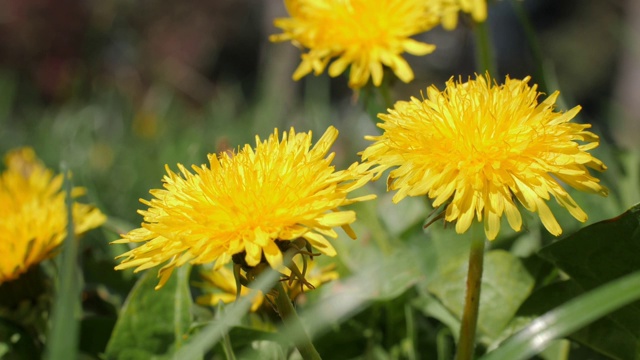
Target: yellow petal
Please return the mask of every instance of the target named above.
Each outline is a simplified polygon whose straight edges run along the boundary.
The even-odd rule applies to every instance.
[[[325,255],[333,257],[337,254],[335,250],[331,244],[327,240],[324,236],[313,232],[309,232],[305,234],[304,233],[303,237],[310,242],[313,247]]]

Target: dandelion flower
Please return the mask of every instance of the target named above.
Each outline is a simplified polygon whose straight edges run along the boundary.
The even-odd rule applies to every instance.
[[[236,300],[237,292],[235,278],[232,271],[229,267],[225,266],[217,269],[210,269],[204,270],[200,273],[201,277],[205,282],[199,285],[207,292],[197,298],[196,302],[202,305],[215,306],[220,302],[226,303],[230,303]],[[335,264],[323,267],[316,266],[317,261],[308,261],[306,270],[304,276],[305,282],[311,285],[311,287],[301,283],[299,279],[291,276],[291,269],[285,269],[284,277],[289,277],[293,280],[285,282],[285,288],[288,292],[291,299],[295,299],[300,293],[311,288],[316,288],[323,284],[338,278],[338,274],[335,270]],[[264,294],[254,297],[251,308],[253,312],[257,311],[264,302]],[[303,269],[303,264],[298,255],[293,260],[298,269]],[[240,296],[245,296],[249,294],[250,289],[242,285]]]
[[[545,201],[552,197],[574,217],[583,223],[588,217],[561,184],[568,185],[578,190],[607,196],[607,190],[589,172],[588,168],[604,171],[606,166],[588,152],[599,145],[599,137],[588,131],[590,125],[570,122],[581,109],[577,106],[565,112],[553,111],[559,94],[557,90],[539,104],[537,86],[528,86],[529,77],[519,80],[507,78],[503,85],[497,85],[486,75],[464,83],[450,79],[441,93],[434,85],[426,90],[426,98],[397,102],[388,114],[378,115],[383,122],[378,125],[385,131],[381,136],[367,136],[368,140],[376,141],[362,153],[363,160],[378,165],[374,170],[377,178],[386,168],[397,167],[389,173],[388,189],[398,191],[392,199],[396,203],[407,196],[428,195],[436,208],[446,203],[445,221],[455,222],[456,231],[461,234],[469,228],[474,218],[483,222],[487,238],[493,241],[499,232],[501,216],[505,215],[511,227],[518,232],[521,228],[522,221],[517,202],[531,212],[537,212],[545,228],[554,235],[559,235],[562,230]]]
[[[194,174],[178,163],[179,175],[166,168],[168,174],[164,178],[164,189],[152,190],[153,200],[140,200],[149,210],[139,212],[144,218],[143,226],[126,234],[116,243],[144,243],[119,257],[125,257],[116,270],[134,267],[139,271],[166,263],[159,271],[160,287],[165,283],[174,268],[186,263],[201,264],[216,261],[217,266],[239,258],[245,266],[252,267],[265,262],[277,269],[283,262],[281,246],[294,240],[303,239],[321,253],[332,256],[337,253],[326,237],[337,238],[334,227],[342,226],[351,237],[356,238],[349,226],[356,218],[355,211],[339,210],[341,206],[375,198],[371,195],[348,199],[349,192],[361,187],[372,178],[366,166],[355,162],[346,170],[336,171],[331,164],[335,154],[326,155],[339,133],[331,126],[312,148],[311,133],[296,133],[293,129],[283,134],[280,142],[277,129],[265,142],[256,137],[256,148],[247,145],[235,154],[228,152],[208,155],[210,165],[192,166]]]
[[[443,27],[448,30],[452,30],[456,28],[458,22],[459,12],[469,13],[475,22],[484,22],[487,17],[487,5],[486,0],[430,0],[430,7],[440,16],[440,20]]]
[[[40,162],[31,148],[21,148],[9,152],[5,158],[5,169],[0,178],[0,240],[0,284],[17,278],[31,267],[53,256],[56,250],[66,237],[67,213],[65,202],[65,192],[61,189],[63,181],[63,174],[55,175]],[[74,231],[78,235],[99,226],[107,219],[96,207],[75,202],[73,208]],[[72,196],[79,196],[85,191],[81,188],[73,188]]]
[[[361,0],[284,0],[291,18],[276,19],[275,26],[283,30],[283,33],[271,36],[270,41],[292,41],[295,45],[310,50],[301,56],[302,61],[292,76],[294,80],[298,80],[312,71],[317,75],[321,74],[332,59],[336,58],[329,66],[328,73],[332,78],[342,74],[350,65],[349,86],[354,89],[358,89],[366,85],[370,77],[376,87],[381,85],[383,76],[383,65],[389,67],[401,81],[408,82],[414,78],[413,71],[401,54],[405,52],[419,56],[429,54],[435,50],[435,46],[417,41],[410,38],[437,26],[439,19],[436,13],[431,11],[425,0],[383,0],[379,1]]]
[[[229,267],[225,266],[215,269],[204,270],[199,274],[205,283],[199,285],[207,292],[196,299],[197,304],[208,306],[217,306],[219,302],[230,303],[236,300],[237,291],[235,279],[233,272]],[[258,310],[264,301],[264,295],[261,294],[254,297],[250,311],[254,312]],[[250,291],[247,287],[241,286],[241,296],[249,295]]]

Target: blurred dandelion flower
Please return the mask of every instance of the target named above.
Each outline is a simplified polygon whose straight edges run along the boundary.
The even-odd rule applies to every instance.
[[[339,133],[331,126],[311,149],[311,133],[296,133],[293,129],[283,134],[280,142],[277,129],[265,142],[256,137],[255,150],[249,144],[235,154],[227,152],[209,155],[209,165],[193,166],[194,174],[179,163],[180,176],[167,168],[163,189],[150,191],[155,198],[150,201],[140,200],[150,208],[139,213],[144,216],[143,226],[126,234],[115,243],[145,243],[121,255],[124,259],[117,270],[135,267],[137,272],[167,262],[159,271],[160,282],[158,288],[166,282],[174,268],[189,262],[193,264],[215,262],[217,266],[240,259],[244,266],[251,267],[266,263],[277,269],[283,262],[282,247],[294,240],[302,239],[323,254],[333,256],[337,253],[325,237],[337,238],[334,227],[341,226],[354,239],[355,235],[348,225],[357,219],[355,212],[338,210],[342,206],[375,198],[373,194],[348,200],[347,195],[367,183],[372,177],[366,165],[355,163],[345,170],[336,171],[331,164],[335,154],[326,155]]]
[[[295,299],[301,294],[309,290],[317,288],[324,284],[339,278],[339,274],[336,270],[336,264],[332,263],[325,266],[318,266],[317,261],[313,260],[306,261],[306,268],[302,269],[304,265],[301,260],[302,257],[294,257],[293,261],[295,265],[294,269],[299,270],[302,274],[294,275],[290,267],[285,270],[285,278],[288,279],[285,286],[289,293],[289,298]]]
[[[237,291],[235,278],[232,270],[226,266],[209,269],[200,271],[200,276],[205,283],[197,284],[207,292],[196,299],[197,304],[208,306],[217,306],[218,302],[230,303],[236,300]],[[254,312],[258,310],[264,301],[264,295],[260,294],[254,298],[252,302],[251,311]],[[240,296],[244,296],[248,295],[250,291],[248,287],[242,286]]]
[[[588,152],[599,145],[598,136],[586,130],[590,125],[570,122],[580,110],[579,105],[563,113],[553,111],[559,92],[555,92],[538,104],[537,85],[528,86],[529,77],[519,80],[507,78],[503,86],[493,83],[489,76],[479,76],[465,83],[450,79],[441,93],[434,85],[428,89],[424,100],[398,101],[388,114],[378,115],[384,121],[379,125],[385,132],[380,136],[367,136],[368,140],[376,141],[362,153],[363,160],[379,166],[374,169],[378,178],[385,169],[396,167],[389,175],[388,188],[399,191],[392,197],[395,204],[407,196],[419,196],[427,194],[436,208],[446,203],[445,221],[455,222],[456,231],[461,234],[469,228],[474,218],[483,221],[487,238],[493,241],[499,232],[501,216],[505,214],[510,226],[518,232],[523,222],[515,199],[531,212],[537,212],[543,224],[549,232],[557,236],[562,230],[545,201],[550,200],[550,195],[574,217],[583,223],[588,217],[563,187],[561,182],[579,190],[606,196],[608,192],[589,172],[588,168],[604,171],[606,166]]]
[[[338,58],[329,65],[328,73],[333,78],[343,73],[350,65],[349,86],[354,89],[358,89],[366,85],[370,77],[376,87],[381,85],[383,76],[383,65],[389,67],[401,81],[408,82],[414,78],[413,71],[401,54],[405,52],[419,56],[429,54],[435,50],[435,46],[417,41],[410,37],[429,30],[439,24],[438,15],[429,9],[428,2],[424,0],[383,0],[379,1],[361,0],[284,0],[291,18],[275,19],[275,26],[283,30],[283,34],[271,35],[270,40],[275,42],[291,40],[294,45],[310,50],[301,56],[302,61],[292,76],[296,81],[313,71],[315,75],[321,74],[332,59]]]
[[[440,20],[443,27],[448,30],[452,30],[456,28],[458,23],[459,12],[469,13],[475,22],[484,22],[487,17],[487,4],[486,0],[429,0],[431,8],[440,16]]]
[[[224,303],[230,303],[236,300],[237,289],[234,275],[232,271],[229,267],[224,266],[217,269],[214,268],[201,271],[200,275],[204,282],[198,285],[204,289],[206,293],[197,298],[196,302],[202,305],[209,306],[215,306],[221,301]],[[335,269],[335,264],[331,264],[323,267],[316,266],[316,261],[308,261],[304,276],[305,281],[312,286],[301,283],[300,279],[292,275],[291,269],[285,269],[283,275],[292,280],[286,282],[285,288],[288,292],[291,299],[294,299],[304,291],[318,287],[323,284],[338,278],[339,276]],[[252,303],[251,311],[256,312],[264,302],[264,295],[262,294],[255,297]],[[298,269],[303,269],[303,264],[299,257],[294,257],[293,261]],[[249,294],[249,288],[242,286],[240,296],[244,296]]]
[[[63,182],[63,174],[55,175],[40,162],[31,148],[21,148],[9,152],[4,158],[6,168],[0,178],[0,240],[0,283],[16,279],[31,267],[53,256],[57,248],[66,237],[67,213],[65,202],[65,192],[61,189]],[[106,218],[96,207],[75,202],[72,207],[75,233],[78,235],[103,224]],[[85,193],[83,188],[74,188],[71,195],[76,197]]]

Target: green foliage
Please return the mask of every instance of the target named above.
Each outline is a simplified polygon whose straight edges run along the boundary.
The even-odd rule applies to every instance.
[[[76,358],[78,353],[78,308],[80,293],[80,286],[77,271],[78,244],[74,235],[73,208],[73,201],[71,193],[73,187],[70,173],[66,166],[62,166],[61,171],[64,175],[64,191],[66,195],[67,236],[62,246],[63,250],[60,256],[60,274],[55,301],[53,305],[52,318],[52,324],[45,350],[45,359],[49,359]]]
[[[501,250],[486,252],[480,303],[479,331],[489,342],[495,339],[502,331],[512,318],[522,303],[529,295],[533,287],[533,279],[518,259],[509,253]],[[442,273],[429,285],[429,289],[456,317],[460,318],[462,314],[467,268],[467,259],[462,259],[447,271]]]
[[[583,229],[562,240],[541,249],[540,254],[570,276],[571,281],[575,283],[571,288],[574,292],[565,298],[568,299],[640,270],[640,264],[637,260],[640,255],[640,205],[636,205],[618,217],[600,222]],[[640,301],[636,301],[610,314],[604,319],[576,334],[576,338],[587,345],[594,343],[594,347],[608,353],[618,354],[621,359],[640,348]]]
[[[525,354],[533,354],[545,348],[550,340],[566,336],[611,358],[618,359],[640,359],[640,317],[640,289],[640,264],[636,261],[640,242],[640,205],[636,205],[618,217],[596,223],[541,249],[539,253],[568,275],[569,279],[553,282],[540,288],[531,295],[518,311],[518,316],[532,321],[523,330],[486,358],[492,359],[510,358],[518,353],[518,358],[526,358]],[[534,342],[536,338],[545,340]]]
[[[191,307],[192,303],[188,282],[189,274],[189,267],[183,267],[176,272],[163,288],[155,290],[158,280],[154,271],[146,272],[138,281],[131,291],[123,306],[109,342],[106,347],[105,354],[105,359],[148,359],[154,357],[165,356],[180,348],[187,338],[192,321]]]

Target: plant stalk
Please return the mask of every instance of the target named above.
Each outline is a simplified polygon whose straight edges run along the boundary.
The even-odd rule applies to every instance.
[[[516,0],[510,1],[521,24],[535,64],[535,80],[539,87],[539,91],[550,95],[549,89],[546,83],[547,78],[545,72],[544,59],[540,45],[536,37],[535,30],[521,2]]]
[[[475,341],[479,309],[480,296],[483,267],[485,243],[484,233],[481,233],[483,227],[479,224],[472,224],[472,235],[469,258],[465,300],[461,324],[459,340],[457,347],[456,360],[469,360],[473,359],[475,347]]]
[[[474,31],[476,42],[476,70],[479,76],[488,72],[494,79],[497,75],[497,68],[493,52],[493,48],[487,22],[475,23]]]
[[[296,346],[304,360],[321,360],[321,358],[310,339],[302,324],[290,299],[281,282],[277,282],[275,287],[277,294],[275,301],[278,312],[284,323],[293,328],[294,332],[298,334],[298,341],[296,342]]]

